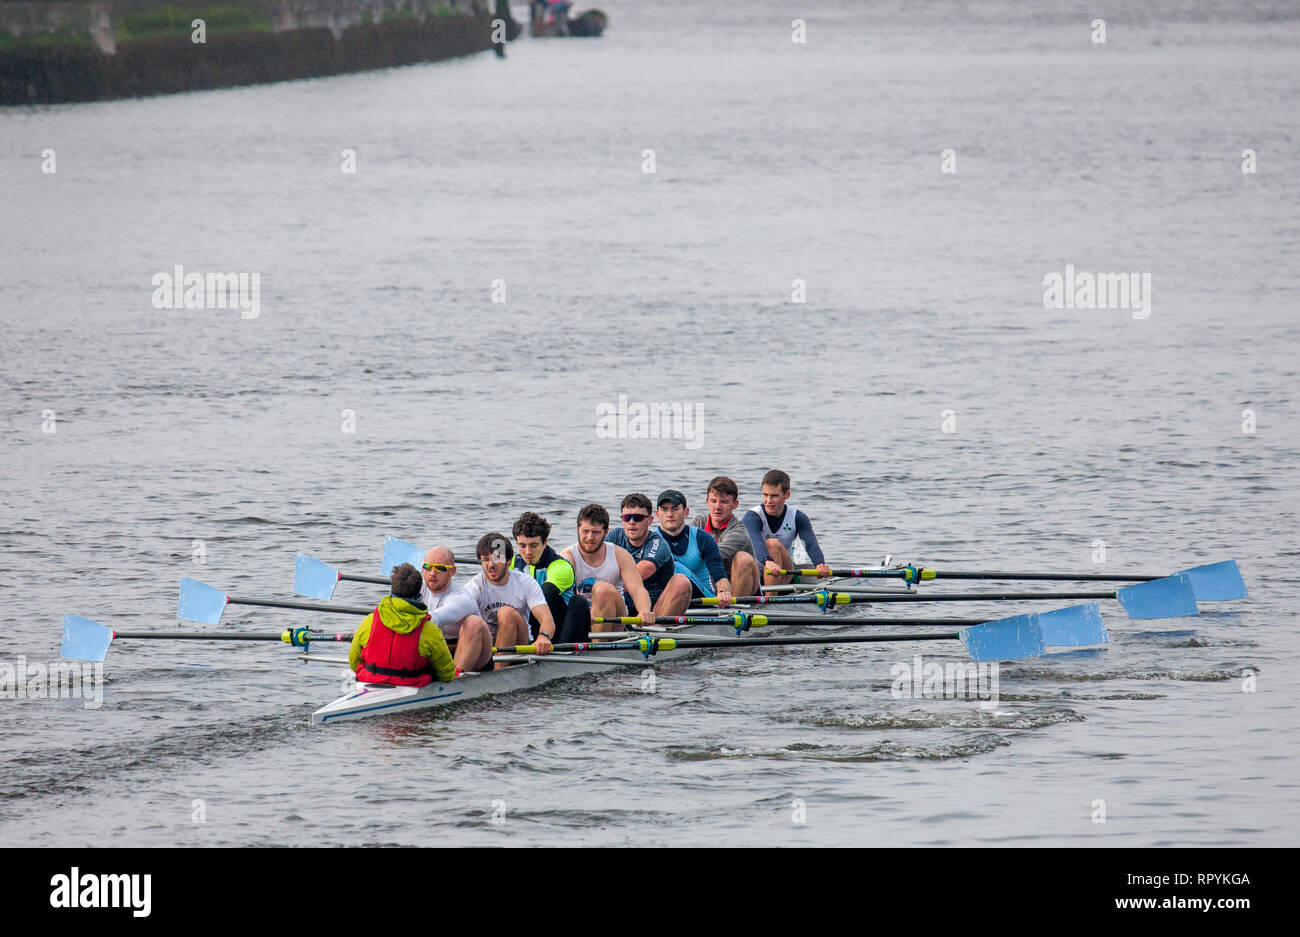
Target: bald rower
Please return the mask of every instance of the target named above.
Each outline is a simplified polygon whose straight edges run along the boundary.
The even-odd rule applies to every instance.
[[[458,672],[493,670],[492,652],[493,646],[491,632],[485,620],[480,616],[478,603],[463,587],[454,585],[453,580],[457,569],[453,552],[447,546],[436,546],[426,552],[422,566],[422,582],[421,597],[433,622],[437,624],[451,647]]]

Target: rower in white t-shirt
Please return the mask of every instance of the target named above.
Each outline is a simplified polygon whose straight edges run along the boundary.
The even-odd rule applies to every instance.
[[[493,634],[495,647],[504,648],[534,643],[529,624],[530,613],[539,621],[539,633],[536,638],[537,653],[544,654],[550,651],[556,627],[543,591],[535,578],[510,567],[515,553],[509,540],[501,533],[486,533],[478,542],[475,551],[483,570],[466,584],[465,589],[476,602],[481,615]]]

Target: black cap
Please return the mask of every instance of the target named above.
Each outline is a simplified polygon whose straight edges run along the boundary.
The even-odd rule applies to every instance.
[[[679,506],[685,507],[687,503],[685,496],[679,491],[674,489],[667,489],[660,493],[656,501],[656,506],[660,506],[665,502],[670,502]]]

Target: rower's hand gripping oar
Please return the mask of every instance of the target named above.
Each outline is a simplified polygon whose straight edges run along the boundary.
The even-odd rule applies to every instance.
[[[181,578],[177,618],[208,624],[218,624],[227,605],[246,605],[336,613],[365,616],[375,610],[373,606],[366,608],[322,605],[311,603],[264,599],[232,597],[209,585],[194,579]]]

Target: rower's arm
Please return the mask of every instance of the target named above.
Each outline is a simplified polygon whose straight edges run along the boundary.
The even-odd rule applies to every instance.
[[[751,543],[758,566],[761,570],[769,555],[766,544],[766,540],[763,535],[762,522],[753,509],[747,511],[742,519],[744,525],[750,536]]]
[[[797,511],[795,520],[796,534],[804,543],[810,559],[814,565],[821,565],[825,563],[825,557],[818,543],[809,518],[801,511]]]
[[[631,598],[636,609],[644,624],[653,624],[654,618],[651,604],[648,593],[645,588],[639,571],[629,552],[621,547],[607,543],[607,548],[614,549],[626,593]]]

